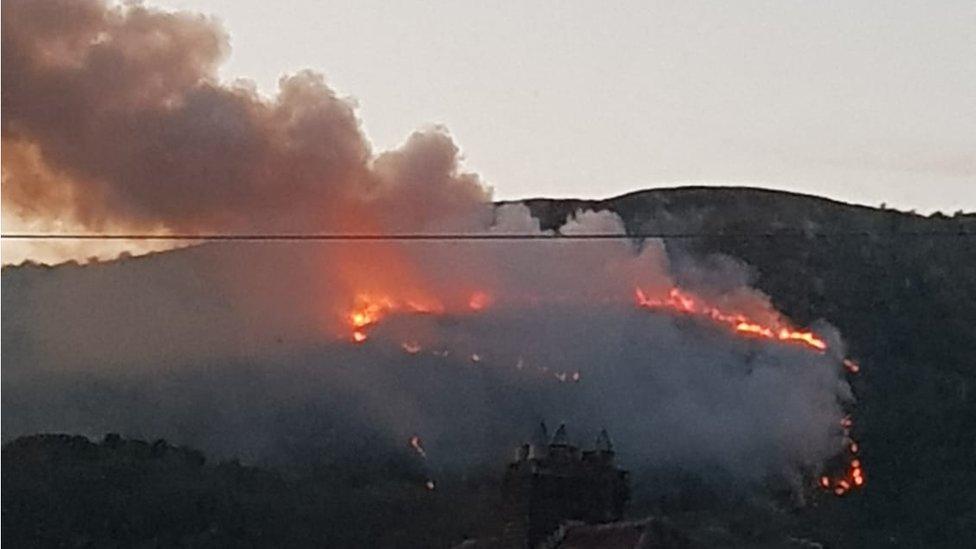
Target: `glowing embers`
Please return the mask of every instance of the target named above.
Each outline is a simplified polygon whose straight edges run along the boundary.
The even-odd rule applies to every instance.
[[[860,459],[857,454],[858,446],[856,442],[852,442],[849,446],[850,458],[848,465],[844,473],[837,478],[831,480],[827,477],[822,477],[821,484],[826,490],[832,488],[833,493],[837,496],[842,496],[848,493],[849,491],[863,487],[866,481]],[[827,479],[826,484],[823,479]]]
[[[700,298],[675,287],[668,292],[667,298],[661,299],[648,298],[639,287],[635,291],[637,304],[641,307],[657,310],[668,310],[690,315],[705,317],[715,322],[727,325],[737,334],[774,340],[802,345],[821,352],[827,349],[827,343],[813,332],[797,330],[781,322],[775,322],[771,325],[759,322],[741,313],[725,311],[707,304]]]
[[[513,365],[504,358],[495,356],[493,360],[488,356],[480,352],[475,352],[468,354],[462,353],[453,353],[447,349],[426,349],[420,344],[413,340],[406,340],[400,344],[400,349],[406,354],[419,358],[430,356],[445,359],[452,356],[457,356],[459,361],[465,362],[471,366],[505,367],[510,366],[524,375],[540,379],[550,380],[554,379],[560,383],[571,384],[577,384],[581,382],[583,377],[582,372],[569,370],[564,371],[554,370],[547,366],[528,363],[523,356],[519,356]],[[411,445],[416,447],[412,439]]]
[[[851,467],[850,472],[855,485],[860,486],[864,484],[863,472],[861,468],[860,461],[859,459],[855,459],[851,461]]]
[[[844,496],[853,490],[862,488],[866,483],[865,473],[859,453],[859,444],[851,438],[850,430],[853,426],[853,422],[849,415],[841,420],[840,424],[844,432],[845,440],[847,440],[845,462],[842,469],[833,475],[822,475],[819,480],[819,485],[823,490],[832,492],[835,496]]]
[[[426,461],[428,456],[423,446],[423,443],[418,435],[414,435],[409,438],[409,445],[417,454],[422,460]],[[433,491],[435,488],[435,482],[429,477],[424,484],[425,488],[429,491]]]
[[[418,343],[414,341],[406,341],[401,344],[401,348],[408,354],[416,354],[422,351],[422,346]]]
[[[581,376],[579,372],[556,372],[552,375],[558,380],[563,383],[570,382],[577,383],[581,380]]]
[[[427,460],[427,455],[420,438],[418,435],[412,435],[409,440],[409,444],[420,457]]]
[[[468,301],[468,306],[471,311],[480,311],[486,308],[491,303],[491,299],[489,295],[481,291],[475,291],[470,297]]]

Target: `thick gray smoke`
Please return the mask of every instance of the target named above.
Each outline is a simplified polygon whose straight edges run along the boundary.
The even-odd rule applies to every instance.
[[[726,326],[635,307],[635,289],[656,300],[665,297],[678,278],[709,302],[776,326],[783,322],[766,297],[748,287],[741,267],[731,261],[673,266],[661,241],[553,241],[217,243],[99,264],[6,268],[3,274],[3,437],[43,431],[65,431],[99,436],[108,431],[191,444],[220,455],[283,462],[308,451],[334,456],[373,444],[403,445],[415,433],[425,440],[432,468],[496,463],[541,420],[567,421],[579,434],[609,428],[629,466],[719,468],[744,479],[787,477],[802,468],[814,468],[842,448],[840,422],[849,393],[841,372],[842,342],[826,325],[829,352],[732,335]],[[277,97],[263,98],[247,85],[220,84],[214,70],[227,51],[227,37],[210,19],[135,6],[111,7],[96,0],[14,0],[3,3],[3,205],[28,219],[63,219],[88,228],[134,228],[157,231],[294,231],[539,233],[539,224],[522,205],[493,208],[487,186],[459,166],[459,149],[442,128],[415,133],[397,150],[375,154],[369,149],[350,101],[337,96],[316,73],[304,72],[282,79]],[[623,233],[622,220],[607,212],[579,212],[560,229],[560,233]]]
[[[740,337],[711,322],[635,308],[633,290],[638,285],[654,296],[671,286],[667,257],[659,243],[558,242],[293,244],[288,246],[215,244],[103,264],[8,268],[3,277],[4,437],[39,431],[69,431],[98,435],[111,430],[184,442],[221,454],[261,461],[288,461],[290,452],[341,453],[361,448],[365,437],[400,446],[415,433],[425,440],[432,468],[497,463],[542,420],[567,422],[582,434],[610,428],[626,463],[636,468],[683,467],[701,471],[716,468],[752,481],[813,469],[844,445],[838,426],[848,394],[837,352],[817,353],[799,346]],[[352,342],[347,312],[357,305],[341,273],[354,252],[370,259],[409,258],[400,281],[404,293],[366,278],[363,285],[405,301],[437,295],[420,310],[395,308],[369,327],[365,343]],[[749,288],[736,287],[715,298],[770,314],[767,301]],[[499,211],[499,222],[512,226],[532,224],[524,207],[508,206]],[[615,215],[586,213],[567,223],[588,230],[614,221]],[[842,345],[828,327],[823,327],[834,350]],[[479,293],[485,299],[474,309],[467,300]]]

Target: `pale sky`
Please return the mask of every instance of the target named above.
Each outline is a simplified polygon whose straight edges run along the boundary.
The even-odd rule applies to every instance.
[[[337,1],[153,0],[150,4],[216,15],[231,35],[233,52],[221,72],[223,79],[248,78],[271,95],[281,74],[309,67],[323,73],[334,88],[358,101],[366,132],[378,151],[398,145],[414,129],[435,123],[447,126],[465,153],[467,167],[484,175],[499,197],[605,197],[651,186],[707,183],[756,185],[806,192],[861,203],[931,211],[976,210],[976,3],[971,0],[900,2],[817,1],[721,2],[670,1],[594,2]]]

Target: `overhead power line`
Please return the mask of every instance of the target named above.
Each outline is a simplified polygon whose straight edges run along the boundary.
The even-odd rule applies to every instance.
[[[86,233],[10,233],[0,235],[2,240],[83,240],[130,241],[392,241],[479,241],[540,240],[558,241],[569,240],[610,240],[655,238],[678,239],[713,238],[745,239],[750,238],[808,238],[899,237],[976,237],[976,231],[843,231],[821,232],[787,231],[761,232],[720,232],[716,233],[690,232],[671,233],[665,232],[552,234],[488,233],[402,233],[380,234],[342,233],[259,233],[142,234],[136,233],[114,234]]]

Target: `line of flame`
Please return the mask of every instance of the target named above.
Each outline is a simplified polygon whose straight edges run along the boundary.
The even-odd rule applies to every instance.
[[[665,299],[648,298],[639,287],[634,290],[638,306],[651,309],[669,310],[685,314],[705,317],[715,322],[729,326],[735,332],[742,335],[781,341],[787,343],[797,343],[821,352],[828,348],[825,340],[813,332],[798,330],[781,322],[774,325],[767,325],[750,318],[741,313],[728,312],[706,304],[699,298],[676,287],[672,288]]]

